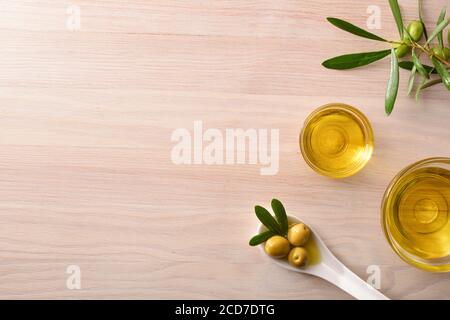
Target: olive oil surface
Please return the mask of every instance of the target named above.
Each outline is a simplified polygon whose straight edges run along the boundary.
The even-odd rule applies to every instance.
[[[310,162],[321,171],[326,173],[331,176],[348,176],[358,171],[368,161],[371,156],[373,147],[373,142],[372,137],[367,137],[367,131],[371,133],[371,129],[364,128],[363,125],[353,112],[338,108],[329,108],[319,112],[311,118],[303,132],[302,143],[304,144],[303,149]]]
[[[307,250],[308,254],[307,266],[311,266],[317,264],[321,261],[321,256],[320,251],[316,243],[314,236],[311,236],[308,240],[304,245],[303,247]]]
[[[415,170],[402,177],[391,192],[391,197],[389,206],[393,210],[387,217],[387,226],[393,239],[398,243],[400,247],[413,255],[423,259],[439,261],[439,260],[450,256],[450,222],[449,218],[450,210],[450,171],[437,167],[430,167]]]

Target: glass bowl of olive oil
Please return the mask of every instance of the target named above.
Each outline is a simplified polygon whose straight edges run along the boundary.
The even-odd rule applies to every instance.
[[[420,161],[409,166],[399,173],[391,182],[384,195],[382,205],[382,224],[385,235],[392,248],[403,260],[416,267],[427,271],[440,272],[450,272],[450,158],[431,158]]]
[[[311,113],[307,118],[300,134],[300,147],[303,157],[309,166],[318,173],[322,175],[334,178],[344,178],[353,175],[362,169],[371,158],[374,146],[373,132],[370,123],[363,113],[351,106],[339,103],[332,103],[320,107]]]

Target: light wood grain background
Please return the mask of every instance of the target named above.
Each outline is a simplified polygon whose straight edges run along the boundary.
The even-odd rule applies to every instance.
[[[262,259],[257,250],[246,245],[257,224],[252,208],[256,204],[268,206],[273,196],[282,200],[290,213],[298,215],[316,227],[333,252],[358,275],[366,279],[368,265],[380,265],[382,292],[396,299],[427,298],[450,299],[450,274],[432,274],[414,269],[400,260],[389,247],[380,229],[380,202],[385,188],[396,172],[414,161],[431,156],[450,156],[450,121],[449,94],[440,86],[425,92],[419,104],[405,95],[407,72],[401,71],[403,80],[396,109],[390,118],[385,116],[383,104],[389,65],[388,59],[366,68],[347,72],[325,70],[319,63],[332,55],[383,48],[384,44],[358,38],[332,27],[325,20],[326,16],[342,17],[365,27],[368,5],[381,7],[381,36],[395,39],[398,32],[385,0],[82,0],[1,0],[0,5],[0,293],[0,298],[201,298],[350,299],[348,295],[322,280],[284,271]],[[376,149],[373,158],[361,174],[339,182],[316,175],[299,155],[298,136],[304,118],[316,107],[335,100],[359,107],[372,122],[376,138]],[[178,128],[193,129],[193,121],[202,120],[206,128],[280,128],[280,172],[274,176],[261,176],[256,165],[216,166],[175,166],[170,159],[172,131]],[[66,267],[73,264],[82,267],[82,290],[66,289]],[[67,9],[73,3],[81,8],[81,30],[67,30]],[[449,4],[448,0],[425,1],[427,18],[433,26],[441,7]],[[406,20],[417,18],[415,1],[400,1]]]

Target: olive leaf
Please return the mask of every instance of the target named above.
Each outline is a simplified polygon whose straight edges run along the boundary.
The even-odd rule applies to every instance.
[[[437,84],[442,83],[442,79],[440,78],[438,79],[431,80],[427,82],[423,85],[422,86],[421,88],[423,89],[433,86]]]
[[[271,203],[272,208],[278,222],[281,228],[282,235],[286,235],[288,231],[288,220],[285,209],[281,202],[277,199],[273,199]]]
[[[446,8],[444,7],[441,11],[437,23],[438,26],[442,21],[444,21],[446,14]],[[441,48],[445,47],[444,46],[443,38],[443,34],[442,30],[437,34],[438,40],[438,42]]]
[[[322,63],[323,66],[329,69],[333,69],[340,70],[350,69],[367,65],[374,62],[382,59],[390,54],[392,50],[384,50],[380,51],[349,54],[336,57],[327,60]]]
[[[423,27],[423,29],[424,35],[426,40],[428,40],[428,35],[426,26],[424,21],[423,8],[423,2],[422,0],[418,0],[419,18],[420,21]]]
[[[409,61],[400,61],[399,63],[399,67],[403,69],[412,71],[415,66],[413,62]],[[423,64],[422,64],[423,66],[429,74],[431,73],[436,74],[437,74],[437,72],[433,67]]]
[[[427,78],[422,78],[421,82],[416,91],[415,97],[416,103],[419,100],[420,94],[427,80],[425,79]]]
[[[275,233],[269,230],[269,231],[262,232],[261,234],[255,235],[254,238],[253,236],[249,242],[249,245],[252,246],[256,246],[266,241],[273,236],[276,235]]]
[[[411,94],[414,84],[416,72],[416,66],[413,66],[411,70],[411,73],[409,78],[408,83],[407,95],[409,96]]]
[[[390,7],[391,9],[396,22],[400,37],[401,38],[403,38],[403,32],[404,30],[403,21],[400,9],[397,0],[389,0]]]
[[[429,74],[424,67],[415,53],[414,49],[413,51],[412,49],[412,56],[413,62],[417,71],[419,72],[421,76],[427,79],[429,79]]]
[[[282,233],[280,225],[277,222],[271,214],[264,208],[260,206],[255,206],[255,212],[257,217],[261,222],[263,225],[267,227],[267,229],[277,234],[281,235]]]
[[[332,17],[328,17],[327,19],[330,23],[339,28],[343,30],[358,36],[378,41],[386,42],[388,41],[376,35],[358,27],[346,21],[336,18]]]
[[[433,64],[438,72],[442,79],[442,81],[446,88],[450,91],[450,76],[449,72],[444,66],[437,58],[433,57],[431,58],[433,63]]]
[[[426,45],[430,44],[431,41],[441,32],[442,32],[450,22],[450,18],[447,18],[437,25],[437,26],[432,33],[428,38]]]
[[[398,61],[397,57],[395,53],[395,49],[391,49],[391,67],[390,76],[387,87],[385,99],[385,111],[389,116],[392,112],[393,108],[395,104],[399,86],[399,70]]]

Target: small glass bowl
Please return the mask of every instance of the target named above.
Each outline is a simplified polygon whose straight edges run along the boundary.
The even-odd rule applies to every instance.
[[[299,142],[302,155],[306,162],[313,170],[322,175],[333,178],[343,178],[351,176],[360,171],[368,162],[372,155],[374,147],[374,137],[372,128],[369,121],[363,113],[351,106],[340,103],[332,103],[320,107],[314,111],[308,116],[300,133]]]
[[[383,197],[381,208],[381,222],[384,234],[389,244],[399,257],[409,264],[422,270],[434,272],[450,272],[450,254],[445,257],[441,257],[433,259],[421,257],[402,246],[401,241],[413,245],[416,249],[418,244],[409,241],[407,235],[399,231],[399,226],[389,226],[399,221],[399,205],[395,200],[399,191],[403,192],[405,188],[405,179],[411,177],[411,173],[416,173],[420,170],[439,170],[440,173],[445,172],[445,176],[450,177],[450,158],[439,157],[422,160],[412,164],[404,169],[395,176],[387,188]],[[436,214],[445,218],[446,220],[439,222],[438,228],[446,227],[450,222],[450,204],[443,195],[438,195],[446,208],[438,208]],[[429,190],[420,194],[414,198],[414,203],[405,201],[409,207],[415,206],[421,201],[429,202],[435,200],[436,195],[431,195]],[[449,189],[443,188],[450,193],[450,185],[449,178],[444,178],[444,185],[449,184]],[[393,234],[394,231],[401,236],[397,240]],[[435,221],[432,220],[423,222],[429,224]],[[428,207],[426,213],[430,215],[430,210]],[[447,240],[450,241],[450,233]],[[418,215],[414,212],[415,217]]]

